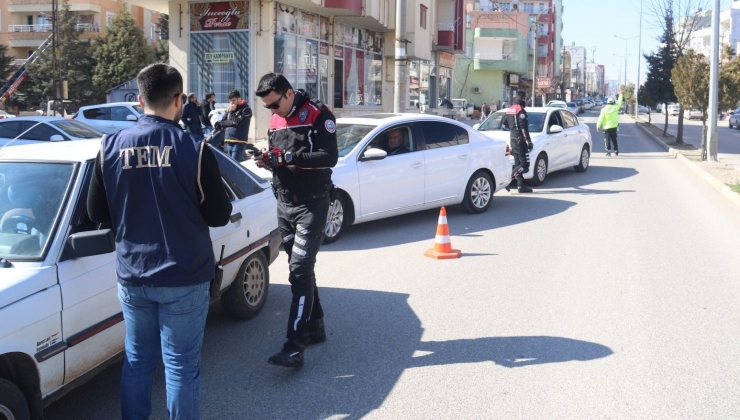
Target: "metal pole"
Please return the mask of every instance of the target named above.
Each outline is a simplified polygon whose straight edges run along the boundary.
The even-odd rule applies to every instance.
[[[720,0],[714,0],[714,8],[712,11],[712,32],[711,37],[712,51],[710,65],[709,98],[709,115],[708,113],[709,125],[707,135],[706,149],[707,161],[718,162],[717,149],[717,144],[718,140],[717,136],[718,88],[719,47],[719,24]]]
[[[534,42],[533,55],[533,71],[532,76],[533,74],[532,83],[532,105],[534,108],[536,101],[536,78],[537,56],[537,48],[538,44],[537,39],[537,21],[539,16],[538,14],[532,26],[533,38]]]
[[[642,58],[641,49],[641,38],[642,16],[642,12],[643,0],[641,0],[640,15],[640,20],[638,40],[638,64],[637,81],[635,91],[635,118],[638,118],[639,110],[639,100],[638,96],[639,92],[640,80],[641,58]]]
[[[394,113],[400,113],[404,112],[407,102],[405,99],[408,92],[407,85],[407,63],[406,48],[407,44],[406,33],[406,0],[396,0],[396,22],[395,57],[395,70]]]

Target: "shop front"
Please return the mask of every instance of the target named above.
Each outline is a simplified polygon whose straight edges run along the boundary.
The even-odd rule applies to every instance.
[[[384,65],[383,48],[383,33],[357,27],[352,24],[335,19],[334,28],[334,81],[333,105],[335,109],[352,110],[382,109],[383,101],[382,77]]]

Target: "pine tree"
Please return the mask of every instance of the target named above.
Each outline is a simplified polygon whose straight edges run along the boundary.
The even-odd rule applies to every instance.
[[[142,68],[154,62],[154,54],[137,23],[128,10],[127,5],[123,4],[119,12],[111,21],[106,30],[106,37],[96,39],[93,56],[97,63],[94,70],[93,85],[98,92],[102,92],[110,88],[126,82],[134,78]]]
[[[703,159],[705,159],[704,155],[706,138],[706,115],[709,99],[709,79],[710,67],[708,59],[702,54],[698,54],[690,49],[684,53],[682,57],[678,59],[675,66],[672,71],[672,79],[676,96],[680,103],[688,109],[697,109],[701,111],[703,116],[702,120],[703,126],[701,142]]]
[[[158,31],[160,36],[160,40],[157,45],[155,49],[155,57],[157,62],[169,63],[169,20],[167,14],[161,14],[160,17],[158,25],[157,23]]]
[[[676,61],[676,55],[675,42],[672,30],[665,30],[660,40],[662,44],[658,52],[650,55],[645,54],[644,56],[647,62],[648,72],[646,81],[644,85],[645,94],[651,98],[653,102],[662,103],[666,105],[677,100],[674,92],[674,88],[671,79],[671,74]],[[673,23],[672,13],[665,16],[667,28],[673,28]],[[667,136],[668,120],[668,116],[666,112],[663,136]]]
[[[79,37],[85,31],[77,29],[77,15],[70,10],[69,2],[65,0],[59,14],[57,25],[59,36],[58,55],[60,62],[62,80],[66,80],[68,84],[68,97],[81,105],[98,102],[99,98],[91,88],[92,70],[95,64],[91,52],[92,48],[90,40],[84,40]],[[43,52],[39,52],[39,58],[32,64],[28,65],[29,80],[21,87],[26,95],[27,102],[34,105],[40,103],[45,110],[45,102],[53,98],[52,86],[53,81],[60,76],[52,73],[52,49],[48,48]]]
[[[0,86],[3,85],[11,74],[12,69],[11,64],[14,57],[8,55],[8,48],[5,44],[0,44]]]

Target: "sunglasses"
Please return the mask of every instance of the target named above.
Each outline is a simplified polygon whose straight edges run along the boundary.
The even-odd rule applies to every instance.
[[[279,108],[280,107],[280,103],[283,98],[285,98],[286,93],[283,93],[276,101],[270,104],[266,105],[264,105],[264,108],[272,110],[275,110]]]

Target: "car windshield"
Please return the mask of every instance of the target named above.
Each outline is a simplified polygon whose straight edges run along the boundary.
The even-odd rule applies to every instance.
[[[57,120],[49,122],[69,135],[76,138],[91,139],[100,138],[104,135],[90,126],[82,122],[73,120]]]
[[[500,111],[495,113],[485,121],[481,125],[478,129],[480,131],[493,131],[508,130],[509,128],[504,118],[506,111]],[[528,117],[529,123],[528,128],[531,133],[541,132],[543,129],[546,113],[538,112],[528,112]]]
[[[0,162],[0,257],[10,260],[18,260],[41,259],[50,243],[75,169],[74,164],[21,162]]]
[[[343,157],[350,153],[357,144],[362,141],[363,138],[377,126],[370,125],[350,124],[342,123],[338,123],[336,130],[338,149],[340,157]]]
[[[133,109],[140,115],[143,115],[144,113],[144,109],[139,105],[132,105]]]

